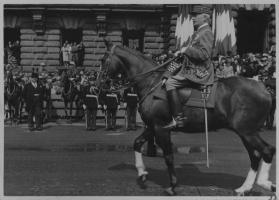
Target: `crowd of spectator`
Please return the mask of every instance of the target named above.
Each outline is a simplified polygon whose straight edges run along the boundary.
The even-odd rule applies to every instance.
[[[232,76],[242,76],[255,79],[260,81],[264,81],[274,76],[275,68],[275,53],[269,53],[257,54],[249,53],[240,57],[239,55],[233,56],[220,56],[213,59],[214,66],[216,75],[219,78],[226,78]],[[83,84],[85,80],[94,80],[97,78],[100,67],[101,66],[97,65],[93,68],[98,70],[86,71],[81,68],[75,68],[67,69],[68,75],[73,82],[77,85]],[[40,75],[41,80],[53,83],[53,85],[59,86],[61,78],[61,73],[57,72],[48,72],[44,70],[41,70]],[[9,63],[5,65],[5,73],[9,71],[14,71],[14,75],[18,81],[24,83],[28,82],[30,74],[26,72],[22,72],[21,70],[16,71],[14,66]],[[67,56],[65,56],[63,60],[65,64],[65,66],[69,66],[72,59],[81,65],[78,54],[74,53],[70,56],[72,50],[67,51]],[[150,56],[156,63],[161,64],[168,60],[168,54],[162,54],[160,55],[156,55]],[[84,44],[80,43],[79,45],[72,43],[75,47],[71,46],[69,43],[65,42],[61,50],[64,54],[65,49],[69,48],[74,50]],[[125,80],[120,79],[116,84],[124,84]]]
[[[84,58],[85,48],[83,42],[81,42],[77,44],[77,42],[71,42],[65,41],[60,51],[60,64],[66,66],[64,67],[69,67],[70,65],[79,66],[83,66],[83,62]]]
[[[5,45],[4,52],[4,64],[8,64],[14,66],[18,66],[20,63],[20,42],[17,40],[13,42],[11,41],[10,40],[6,46]]]
[[[272,52],[268,53],[262,53],[264,54],[255,53],[257,54],[249,53],[246,54],[241,57],[239,55],[226,57],[222,56],[217,57],[213,61],[216,74],[217,77],[222,78],[227,78],[227,77],[240,75],[248,78],[252,78],[259,81],[264,81],[273,76],[275,71],[275,66],[276,62],[275,55],[274,56]]]

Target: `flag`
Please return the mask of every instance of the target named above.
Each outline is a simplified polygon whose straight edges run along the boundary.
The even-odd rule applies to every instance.
[[[213,13],[213,27],[212,25],[214,36],[215,34],[214,51],[214,56],[219,55],[223,55],[225,56],[230,54],[235,56],[236,52],[236,40],[234,22],[231,12],[231,7],[230,5],[218,4],[219,5],[215,5]]]
[[[190,12],[191,6],[189,5],[179,5],[178,11],[178,15],[177,20],[175,33],[176,41],[176,48],[178,49],[182,47],[187,45],[194,31],[193,22],[192,18],[191,20]]]

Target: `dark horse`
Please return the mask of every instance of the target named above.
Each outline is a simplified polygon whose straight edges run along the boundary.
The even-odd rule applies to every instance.
[[[77,94],[77,92],[73,82],[70,80],[67,74],[68,73],[64,73],[63,75],[62,73],[62,96],[64,103],[64,108],[67,120],[69,117],[70,123],[72,120],[72,113],[73,103]],[[69,105],[69,112],[70,116],[68,116],[68,111],[67,113],[68,107],[68,103]]]
[[[208,123],[209,129],[218,128],[228,128],[234,131],[241,139],[248,152],[251,163],[251,167],[245,181],[242,186],[235,190],[239,196],[251,190],[255,182],[264,188],[271,191],[275,191],[276,187],[269,179],[269,173],[273,157],[275,153],[275,147],[268,144],[260,137],[259,132],[264,123],[269,111],[271,104],[271,98],[269,93],[261,83],[241,77],[233,77],[219,80],[217,87],[215,109],[208,109]],[[168,170],[170,181],[170,187],[165,190],[170,195],[174,195],[177,183],[177,179],[174,167],[174,159],[170,134],[170,130],[162,128],[172,120],[168,103],[166,100],[154,99],[152,93],[152,88],[156,86],[160,87],[163,72],[155,71],[156,64],[139,52],[120,46],[116,46],[105,40],[106,45],[108,50],[102,61],[103,67],[110,78],[114,78],[118,73],[124,73],[135,86],[140,100],[139,111],[146,127],[142,134],[135,139],[134,146],[136,161],[135,165],[138,171],[138,183],[143,187],[148,174],[144,165],[142,157],[141,149],[144,143],[151,137],[155,136],[156,143],[162,148],[164,157]],[[196,132],[204,130],[204,112],[202,108],[184,107],[184,113],[188,121],[184,123],[184,127],[179,129],[179,131],[188,132]],[[260,161],[262,161],[262,166],[260,167]]]
[[[13,73],[9,73],[7,77],[7,84],[5,88],[4,96],[5,102],[6,102],[8,106],[8,110],[11,122],[11,123],[16,122],[14,123],[18,123],[20,111],[21,99],[22,90],[21,88],[16,82],[13,77]]]

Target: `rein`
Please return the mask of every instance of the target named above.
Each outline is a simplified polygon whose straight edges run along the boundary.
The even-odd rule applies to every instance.
[[[120,89],[116,90],[114,90],[115,92],[118,91],[128,88],[134,85],[138,79],[139,80],[141,78],[145,77],[145,76],[150,74],[151,73],[158,71],[159,69],[164,67],[179,57],[174,57],[154,68],[152,68],[146,71],[135,75],[129,78],[131,81],[132,79],[132,83],[129,83],[124,86],[120,87]],[[151,93],[158,87],[162,84],[162,81],[160,81],[154,86],[140,99],[139,104],[141,104],[145,99]],[[111,49],[108,53],[112,55],[113,54],[116,47],[116,45],[113,45]],[[106,68],[104,72],[104,73],[107,72],[108,69]],[[153,85],[154,81],[153,79],[153,82],[150,84]]]
[[[130,78],[133,80],[134,78],[134,80],[139,78],[139,77],[147,75],[147,74],[155,72],[159,69],[166,66],[167,65],[171,62],[175,60],[176,58],[177,60],[177,57],[173,57],[175,58],[172,58],[168,60],[160,65],[154,68],[152,68],[144,72],[137,74]]]

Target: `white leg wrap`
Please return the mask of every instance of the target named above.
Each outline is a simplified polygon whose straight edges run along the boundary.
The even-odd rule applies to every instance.
[[[142,157],[142,153],[136,152],[135,150],[135,165],[138,171],[138,176],[145,175],[149,174],[147,173],[149,172],[145,171],[145,168]]]
[[[245,181],[242,185],[242,186],[234,190],[238,193],[243,193],[247,191],[250,191],[252,188],[255,182],[257,174],[257,171],[256,171],[251,168],[250,169],[247,176]]]
[[[261,168],[260,168],[257,180],[257,184],[265,189],[270,190],[271,190],[272,186],[272,182],[268,180],[269,178],[269,174],[271,166],[271,163],[267,163],[263,161],[262,160]]]

